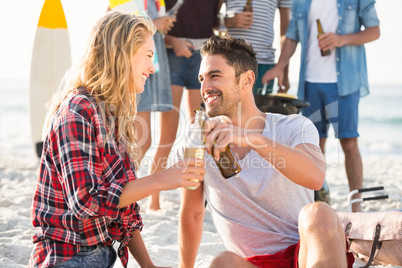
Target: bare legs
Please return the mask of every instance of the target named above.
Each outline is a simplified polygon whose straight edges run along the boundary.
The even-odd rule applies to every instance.
[[[330,206],[322,202],[316,202],[305,206],[301,211],[299,217],[300,250],[299,251],[299,267],[335,267],[333,268],[347,267],[346,248],[345,234],[341,223]]]
[[[180,115],[180,106],[183,93],[183,87],[174,85],[172,85],[172,94],[173,110],[166,112],[160,114],[160,126],[161,134],[157,149],[155,154],[151,172],[154,173],[158,172],[166,168],[168,158],[172,147],[176,138]],[[187,116],[192,116],[195,108],[199,106],[202,101],[200,90],[186,90],[185,94],[185,98],[187,101],[187,105],[185,108]],[[148,209],[156,211],[160,209],[159,192],[156,192],[150,196]]]
[[[350,191],[364,187],[363,186],[363,166],[361,156],[359,151],[357,138],[350,139],[341,139],[340,142],[345,155],[345,167],[348,180],[349,186]],[[361,211],[361,203],[354,203],[352,206],[352,211],[355,212]],[[360,194],[354,196],[359,197],[362,195]]]
[[[300,268],[309,267],[315,267],[336,268],[347,267],[346,246],[345,235],[343,227],[336,214],[328,204],[321,202],[316,202],[307,205],[302,209],[299,215],[299,226],[300,244],[298,264]],[[211,263],[210,267],[219,268],[224,267],[256,267],[239,256],[232,252],[227,251],[221,253],[215,257]]]
[[[345,168],[349,186],[350,191],[364,187],[363,186],[363,168],[362,159],[359,151],[358,144],[358,138],[350,138],[348,139],[340,139],[340,143],[345,156]],[[353,212],[361,211],[361,203],[353,203],[352,208]],[[326,138],[322,138],[320,141],[320,146],[323,153],[325,154],[325,150]],[[359,194],[354,197],[360,197],[360,194]]]
[[[194,115],[194,109],[200,106],[200,105],[203,101],[201,95],[200,90],[186,90],[185,95],[185,96],[187,100],[186,115],[192,119],[191,121],[193,121]]]
[[[236,254],[232,252],[228,251],[226,251],[218,254],[212,261],[209,267],[212,268],[255,268],[256,266],[245,260]]]

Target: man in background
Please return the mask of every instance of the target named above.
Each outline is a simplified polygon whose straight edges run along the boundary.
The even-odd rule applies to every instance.
[[[333,125],[336,137],[340,139],[340,143],[345,156],[345,165],[350,191],[363,187],[363,168],[362,161],[358,146],[358,111],[359,99],[369,93],[365,50],[364,44],[378,39],[380,35],[379,22],[374,5],[375,0],[358,0],[351,2],[340,0],[293,0],[292,9],[292,18],[286,36],[286,40],[277,65],[272,69],[265,73],[262,80],[266,82],[278,76],[279,85],[284,84],[285,68],[296,49],[297,43],[301,42],[301,62],[298,92],[298,97],[309,102],[311,106],[302,110],[303,115],[312,120],[319,131],[320,137],[320,148],[324,154],[329,124]],[[323,29],[326,33],[317,38],[318,34],[317,20],[319,20]],[[354,203],[352,207],[353,212],[361,211],[361,203]],[[330,54],[322,57],[320,49],[324,54]]]

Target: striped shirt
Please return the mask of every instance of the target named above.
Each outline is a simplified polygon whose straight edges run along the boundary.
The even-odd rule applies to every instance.
[[[111,245],[116,241],[122,242],[117,252],[125,268],[128,261],[127,243],[131,238],[131,231],[143,228],[142,220],[139,214],[139,207],[136,203],[121,209],[117,206],[125,183],[136,179],[134,165],[122,147],[117,144],[113,135],[109,135],[98,111],[95,100],[86,90],[81,88],[76,94],[62,104],[55,116],[51,129],[44,142],[43,152],[40,165],[40,173],[34,195],[31,217],[33,225],[36,229],[33,239],[34,246],[28,267],[50,267],[71,258],[80,251],[80,246],[90,246],[100,244],[107,246]]]
[[[292,0],[252,0],[253,14],[253,22],[251,28],[247,29],[241,28],[228,28],[229,34],[234,37],[238,38],[242,38],[250,42],[257,53],[256,55],[258,64],[275,64],[275,50],[272,46],[274,38],[274,17],[277,8],[291,8],[291,4]],[[227,0],[226,14],[229,16],[242,12],[245,4],[247,0]]]

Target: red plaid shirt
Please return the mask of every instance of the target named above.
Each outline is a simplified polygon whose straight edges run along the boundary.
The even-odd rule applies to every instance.
[[[44,142],[43,152],[40,165],[40,173],[34,195],[31,217],[33,225],[36,229],[33,239],[34,245],[29,267],[48,267],[67,260],[71,258],[80,251],[80,246],[89,246],[98,244],[109,245],[113,244],[116,240],[121,242],[118,253],[124,267],[127,267],[128,257],[127,243],[131,238],[130,232],[136,229],[142,229],[142,220],[139,214],[139,207],[136,203],[124,208],[118,208],[120,195],[126,182],[136,179],[135,168],[128,156],[124,153],[124,149],[116,143],[114,136],[108,133],[98,111],[95,99],[83,88],[78,93],[64,103],[58,110],[50,132]]]

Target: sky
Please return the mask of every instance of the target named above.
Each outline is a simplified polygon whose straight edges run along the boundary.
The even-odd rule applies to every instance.
[[[44,0],[20,0],[18,1],[4,1],[0,10],[0,32],[3,36],[0,40],[0,79],[21,80],[29,81],[31,58],[36,29],[40,13]],[[381,36],[379,40],[366,44],[366,50],[368,66],[369,83],[379,85],[402,85],[402,52],[401,48],[402,42],[402,17],[400,13],[402,9],[402,0],[380,0],[375,4],[380,21]],[[61,0],[64,9],[69,30],[72,59],[73,64],[78,63],[84,51],[88,34],[92,26],[105,12],[108,4],[108,0]],[[298,49],[290,61],[290,79],[293,85],[298,80],[299,62],[300,53]],[[278,48],[278,37],[273,46]],[[275,25],[275,31],[279,33],[279,26]],[[278,13],[275,21],[278,23]],[[276,53],[279,58],[279,48]]]

